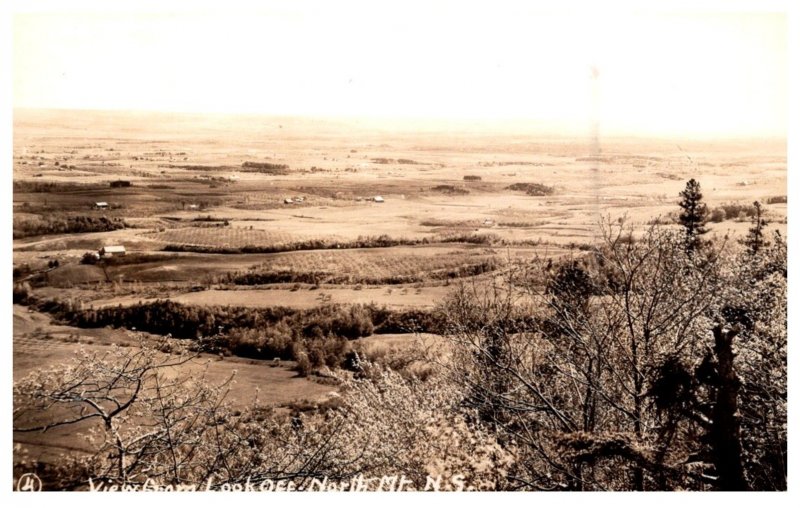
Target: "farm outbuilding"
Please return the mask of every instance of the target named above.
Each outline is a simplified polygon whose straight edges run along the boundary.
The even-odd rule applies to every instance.
[[[107,209],[108,207],[108,203],[106,202],[96,202],[95,204],[95,208],[98,209]]]
[[[285,198],[284,200],[284,204],[292,204],[294,202],[292,198]]]
[[[377,203],[383,203],[385,202],[383,197],[379,195],[373,198],[373,201]]]
[[[99,250],[99,255],[102,257],[106,257],[123,256],[126,254],[126,250],[124,246],[119,245],[117,246],[105,246]]]

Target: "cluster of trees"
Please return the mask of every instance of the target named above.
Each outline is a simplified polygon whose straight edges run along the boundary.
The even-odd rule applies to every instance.
[[[257,285],[281,283],[295,283],[318,284],[332,275],[326,272],[307,272],[291,270],[268,270],[265,271],[230,272],[219,279],[220,282],[238,285]]]
[[[101,186],[97,184],[86,184],[44,181],[14,180],[13,185],[13,193],[53,193],[80,190],[100,190]]]
[[[552,195],[555,191],[556,188],[539,183],[516,183],[506,187],[507,190],[518,191],[523,191],[527,194],[533,196],[545,196]]]
[[[750,204],[734,203],[724,203],[710,210],[708,217],[709,222],[718,223],[727,220],[735,220],[744,221],[750,219],[755,215],[756,211],[754,206]]]
[[[354,284],[387,285],[416,283],[428,280],[447,280],[475,276],[494,271],[500,268],[501,264],[498,260],[491,258],[484,260],[451,268],[436,270],[425,273],[410,275],[371,276],[358,274],[338,274],[329,272],[313,271],[281,270],[252,270],[241,272],[230,272],[221,277],[214,279],[220,283],[226,283],[238,285],[256,285],[286,283],[302,283],[316,285],[323,283],[334,284]]]
[[[318,368],[324,365],[334,368],[342,367],[349,348],[347,341],[380,333],[438,332],[444,329],[444,318],[438,311],[394,311],[373,305],[326,305],[310,309],[295,309],[284,307],[274,307],[258,309],[224,306],[202,306],[186,305],[167,300],[136,304],[125,307],[86,308],[81,304],[48,300],[40,301],[30,294],[29,288],[15,285],[14,302],[30,305],[43,312],[49,313],[61,322],[81,328],[109,327],[132,329],[183,339],[193,339],[196,348],[206,351],[219,352],[254,358],[267,359],[277,358],[301,361],[303,353],[311,360],[310,368]]]
[[[431,279],[455,279],[475,276],[495,271],[501,267],[501,263],[496,258],[490,258],[475,263],[467,264],[456,267],[432,271],[429,275]]]
[[[329,272],[321,272],[315,271],[307,272],[290,270],[253,271],[229,273],[217,279],[218,282],[239,285],[256,285],[282,283],[304,283],[316,286],[322,283],[337,284],[372,284],[376,285],[391,284],[406,284],[423,281],[422,277],[414,275],[396,275],[373,277],[354,274],[337,274]]]
[[[441,184],[432,187],[431,190],[433,191],[451,195],[464,195],[469,194],[469,190],[465,188],[447,184]]]
[[[305,250],[342,249],[375,248],[391,247],[395,246],[427,244],[431,241],[425,238],[421,239],[393,238],[384,234],[377,236],[359,236],[356,240],[348,241],[341,241],[317,239],[270,245],[248,245],[241,247],[230,247],[184,244],[171,244],[164,247],[163,251],[182,252],[195,252],[219,254],[268,253],[275,253]]]
[[[13,287],[12,298],[13,304],[26,305],[30,303],[31,293],[31,285],[27,281],[20,283],[15,283]]]
[[[538,167],[547,166],[551,166],[554,164],[545,162],[525,161],[482,161],[484,162],[479,162],[479,166],[484,167],[493,167],[497,166],[501,167],[508,166],[534,166]]]
[[[128,227],[123,219],[111,217],[78,215],[74,216],[26,218],[15,219],[13,225],[13,238],[19,238],[41,235],[82,233],[111,231]]]
[[[288,165],[282,164],[258,162],[247,161],[242,164],[242,171],[264,173],[274,175],[285,175],[290,173]]]
[[[691,253],[710,243],[702,238],[709,231],[706,226],[709,221],[716,222],[713,217],[714,212],[710,213],[708,207],[703,201],[703,196],[699,184],[696,180],[692,179],[687,182],[685,189],[680,194],[681,200],[679,204],[681,211],[678,217],[678,222],[682,226],[684,233],[685,246],[687,253]],[[751,254],[756,254],[764,247],[769,245],[765,231],[769,223],[762,205],[759,201],[755,201],[750,207],[738,204],[724,205],[722,207],[734,207],[736,211],[746,210],[746,215],[751,218],[752,225],[745,237],[739,240],[741,244],[745,245]]]
[[[494,233],[452,233],[450,234],[446,234],[441,237],[441,242],[458,243],[465,243],[481,245],[492,245],[504,243],[504,240]]]
[[[687,182],[687,186],[681,194],[682,198],[681,204],[682,210],[678,222],[684,223],[684,217],[688,214],[697,214],[698,218],[702,218],[705,222],[719,223],[726,220],[751,221],[758,221],[763,214],[762,204],[757,201],[751,204],[741,203],[725,203],[710,209],[702,203],[702,194],[700,191],[699,184],[693,179]],[[766,204],[786,203],[786,196],[773,196],[766,200]],[[693,202],[698,202],[702,209],[690,210],[685,207],[691,207]]]
[[[169,164],[165,165],[159,165],[159,167],[176,168],[181,169],[201,171],[219,171],[232,170],[236,168],[234,166],[212,165],[206,165],[186,164],[178,165]]]
[[[356,240],[346,241],[340,241],[321,239],[313,239],[287,243],[268,245],[247,245],[240,247],[232,247],[190,244],[168,244],[162,250],[170,252],[192,252],[212,254],[263,254],[309,250],[346,249],[379,248],[402,246],[425,245],[438,242],[447,243],[465,243],[483,245],[503,244],[504,240],[494,233],[453,233],[434,237],[412,238],[394,238],[384,234],[376,236],[359,236]]]

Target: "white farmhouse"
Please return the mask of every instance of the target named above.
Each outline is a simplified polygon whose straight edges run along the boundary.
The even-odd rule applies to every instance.
[[[119,245],[117,246],[105,246],[99,250],[99,255],[105,258],[117,256],[123,256],[126,254],[126,250],[124,246]]]

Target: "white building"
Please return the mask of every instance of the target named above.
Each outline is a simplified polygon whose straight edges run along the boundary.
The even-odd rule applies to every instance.
[[[99,253],[101,257],[125,256],[126,250],[124,246],[118,245],[120,246],[105,246],[100,249]]]

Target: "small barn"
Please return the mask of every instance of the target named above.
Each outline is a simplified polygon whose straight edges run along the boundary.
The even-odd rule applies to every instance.
[[[373,201],[377,203],[383,203],[385,202],[383,197],[379,195],[373,198]]]
[[[284,204],[292,204],[294,202],[292,198],[285,198],[284,200]]]
[[[108,207],[108,203],[106,202],[96,202],[95,204],[95,208],[98,209],[107,209]]]
[[[99,250],[99,256],[105,258],[119,256],[123,256],[126,254],[126,250],[124,246],[119,245],[115,246],[105,246]]]

